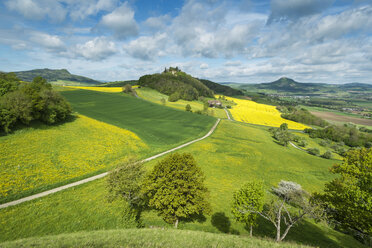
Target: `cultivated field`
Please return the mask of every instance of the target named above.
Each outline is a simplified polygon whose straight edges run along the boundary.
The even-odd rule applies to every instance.
[[[365,119],[349,116],[343,115],[339,115],[331,112],[315,111],[311,111],[312,114],[316,116],[324,119],[328,121],[335,122],[340,122],[345,123],[350,122],[355,124],[368,126],[372,126],[372,120],[370,119]]]
[[[164,107],[147,101],[123,94],[118,94],[108,93],[86,90],[75,90],[71,91],[60,92],[71,103],[73,110],[90,117],[131,131],[137,134],[145,143],[149,145],[153,153],[164,150],[170,147],[175,147],[176,145],[202,136],[209,131],[215,122],[215,118],[207,116],[198,115],[184,111]]]
[[[307,154],[292,147],[284,147],[274,143],[266,127],[258,127],[247,124],[227,121],[222,121],[213,135],[206,139],[181,150],[179,152],[191,152],[206,176],[206,184],[210,191],[210,199],[213,211],[207,218],[205,222],[181,223],[180,229],[198,230],[212,232],[221,232],[221,227],[228,227],[229,232],[247,235],[247,231],[242,224],[235,222],[230,211],[233,192],[237,189],[247,180],[254,178],[263,179],[268,190],[282,180],[290,180],[299,183],[309,192],[322,190],[324,183],[334,178],[327,169],[335,162]],[[119,201],[112,203],[107,203],[105,178],[97,181],[16,206],[0,210],[0,218],[3,227],[0,231],[0,240],[4,241],[27,237],[74,232],[84,230],[114,229],[134,226],[123,217],[123,203]],[[351,237],[335,231],[322,224],[318,224],[308,221],[293,228],[288,235],[288,240],[323,247],[364,247]],[[259,218],[259,226],[254,228],[254,236],[260,236],[273,237],[273,229],[270,224]],[[152,226],[169,227],[154,212],[146,212],[143,217],[145,226]],[[157,161],[144,164],[149,170]]]
[[[123,88],[121,87],[93,87],[75,86],[66,86],[66,88],[79,89],[85,90],[89,90],[101,92],[106,92],[115,93],[122,92]]]
[[[17,131],[15,133],[0,137],[0,201],[3,202],[19,195],[23,195],[31,192],[44,190],[50,186],[76,178],[91,174],[108,168],[119,162],[148,151],[147,145],[134,133],[121,128],[80,115],[73,120],[60,125],[50,127],[41,124],[36,126]]]
[[[229,110],[234,120],[253,124],[269,126],[274,127],[279,127],[283,123],[287,123],[289,129],[293,129],[302,130],[309,127],[302,124],[288,120],[282,118],[280,112],[273,106],[263,104],[259,104],[255,102],[248,100],[236,99],[238,98],[225,97],[229,100],[233,101],[237,104],[235,105]]]

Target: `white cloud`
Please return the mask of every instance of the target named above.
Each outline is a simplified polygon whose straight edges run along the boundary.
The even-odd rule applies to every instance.
[[[165,33],[160,33],[153,36],[143,36],[137,39],[132,41],[128,44],[124,45],[124,49],[130,56],[144,60],[153,60],[157,57],[160,56],[165,55],[165,51],[167,41],[167,37]]]
[[[161,16],[154,17],[150,17],[144,22],[144,26],[150,30],[150,32],[154,32],[154,33],[160,30],[164,30],[169,22],[170,22],[171,18],[169,15],[163,15]]]
[[[207,69],[209,68],[209,65],[206,63],[202,63],[200,66],[200,69],[204,69],[202,70]]]
[[[109,29],[113,32],[115,36],[122,39],[137,35],[138,31],[138,27],[136,22],[134,18],[134,11],[129,7],[128,2],[124,2],[121,6],[117,8],[112,12],[102,17],[102,19],[98,25],[105,27]]]
[[[76,55],[84,57],[84,58],[89,60],[98,61],[103,60],[112,55],[118,52],[118,51],[113,41],[109,41],[104,37],[97,37],[92,40],[88,41],[85,43],[76,45],[76,49],[74,51]]]
[[[63,0],[69,3],[70,15],[73,20],[81,19],[85,19],[87,16],[94,15],[101,11],[112,11],[117,6],[118,2],[118,0],[86,0],[82,1],[68,0]]]
[[[35,20],[41,20],[47,16],[53,21],[57,21],[59,22],[64,20],[67,12],[65,8],[58,1],[38,0],[9,0],[5,2],[5,4],[9,10],[15,11],[24,16],[25,18]]]
[[[60,51],[65,49],[65,46],[63,42],[60,38],[59,36],[46,34],[41,32],[34,31],[30,33],[30,41],[39,45],[49,50],[54,51]]]

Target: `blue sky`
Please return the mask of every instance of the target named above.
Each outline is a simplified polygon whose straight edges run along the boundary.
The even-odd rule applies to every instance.
[[[273,0],[269,1],[239,0],[228,1],[212,0],[165,1],[137,0],[1,0],[0,5],[0,71],[16,71],[40,68],[67,69],[72,73],[86,76],[100,80],[119,80],[136,79],[143,75],[162,71],[165,67],[176,66],[196,77],[205,78],[220,82],[256,83],[273,81],[282,76],[290,77],[301,82],[343,83],[354,82],[372,83],[372,0]]]

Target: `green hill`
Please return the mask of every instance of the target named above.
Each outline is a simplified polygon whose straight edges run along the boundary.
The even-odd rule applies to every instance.
[[[313,93],[317,91],[319,91],[324,88],[324,84],[308,83],[299,83],[292,79],[284,77],[281,78],[271,83],[263,83],[255,86],[259,89],[267,89],[279,91],[284,92],[306,92]]]
[[[276,247],[281,248],[304,247],[309,247],[292,243],[275,243],[271,241],[256,238],[240,237],[235,235],[217,234],[196,231],[192,231],[168,229],[123,229],[121,230],[107,230],[66,234],[17,240],[12,242],[0,243],[1,247],[80,247],[115,247],[138,248],[143,247],[160,248],[187,247],[192,248],[197,247],[201,248],[206,247],[236,248],[251,247]]]
[[[146,75],[141,77],[137,83],[141,86],[145,86],[156,90],[166,95],[170,95],[170,101],[175,101],[179,99],[188,100],[190,101],[198,99],[200,96],[209,97],[214,97],[213,91],[210,89],[197,79],[181,71],[177,68],[170,67],[170,69],[165,69],[164,73],[158,74]]]
[[[62,80],[63,81],[69,81],[82,83],[91,84],[99,84],[102,82],[85,77],[72,74],[67,70],[65,69],[34,69],[36,70],[25,71],[21,71],[15,72],[18,78],[24,81],[32,81],[34,77],[40,76],[44,78],[49,81],[49,82]]]
[[[201,82],[216,93],[218,94],[222,94],[226,96],[234,96],[243,95],[243,92],[240,90],[232,88],[228,86],[219,84],[205,79],[199,79],[200,83]]]

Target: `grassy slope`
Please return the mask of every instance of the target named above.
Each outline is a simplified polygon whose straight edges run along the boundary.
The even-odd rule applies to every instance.
[[[186,112],[163,107],[134,97],[125,95],[121,93],[108,93],[85,90],[75,90],[73,91],[65,91],[61,92],[71,104],[74,110],[82,114],[90,117],[134,132],[152,148],[154,152],[168,148],[203,135],[209,130],[216,120],[211,117],[198,115]]]
[[[166,106],[182,110],[185,110],[186,105],[190,103],[191,109],[193,112],[197,110],[203,110],[203,102],[199,101],[193,101],[179,100],[175,102],[168,102],[168,96],[161,93],[155,90],[146,87],[142,87],[137,89],[136,90],[136,91],[139,97],[148,101],[159,104],[162,104],[161,101],[162,98],[166,100],[166,102],[165,106]],[[211,108],[208,110],[213,110],[214,114],[214,116],[218,118],[225,119],[227,118],[226,114],[223,109],[216,109],[218,108],[211,109]]]
[[[275,144],[266,129],[245,124],[226,121],[222,121],[214,134],[205,140],[192,145],[180,151],[185,152],[191,152],[194,156],[206,175],[206,183],[211,193],[210,200],[212,204],[213,212],[212,217],[207,215],[207,220],[202,223],[181,223],[179,228],[215,232],[220,232],[217,226],[222,225],[227,225],[232,233],[248,234],[243,225],[234,221],[230,212],[230,206],[233,192],[237,189],[247,180],[251,178],[259,178],[264,180],[267,188],[278,183],[282,179],[296,181],[305,187],[308,191],[321,190],[324,183],[332,178],[328,171],[332,161],[315,157],[290,147],[286,148]],[[0,210],[0,218],[1,222],[0,237],[2,241],[34,236],[38,236],[88,230],[123,228],[126,224],[121,217],[120,201],[109,205],[106,200],[105,180],[103,179],[30,202],[6,209]],[[311,222],[306,222],[293,228],[289,234],[288,240],[324,247],[362,247],[359,243],[348,236],[332,230],[323,225],[316,225]],[[273,237],[273,230],[268,223],[260,219],[258,227],[254,229],[254,235]],[[167,226],[154,212],[148,212],[144,214],[144,225]],[[156,162],[151,162],[145,165],[149,170]],[[220,225],[211,225],[211,217]]]
[[[78,116],[60,125],[49,126],[40,124],[25,128],[8,135],[0,137],[0,202],[4,202],[27,195],[45,190],[63,182],[97,173],[133,156],[143,157],[150,152],[146,144],[142,141],[132,132],[83,116]]]
[[[0,244],[1,247],[90,247],[116,247],[139,248],[145,247],[162,248],[166,248],[187,247],[191,248],[198,247],[221,247],[232,248],[255,247],[276,247],[281,248],[306,247],[293,243],[275,243],[271,241],[261,239],[235,236],[236,235],[218,235],[210,233],[167,229],[166,230],[156,229],[128,229],[126,230],[113,230],[89,232],[84,232],[39,238],[22,239],[17,241]]]

